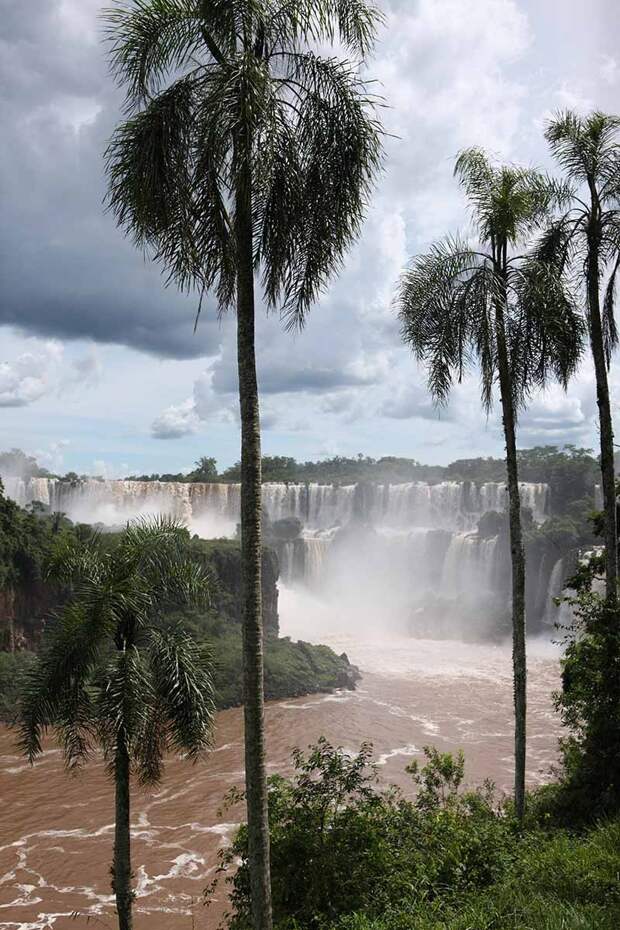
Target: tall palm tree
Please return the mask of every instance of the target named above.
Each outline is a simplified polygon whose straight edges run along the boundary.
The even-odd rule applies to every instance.
[[[131,930],[133,897],[130,837],[130,774],[132,770],[143,784],[157,783],[163,774],[163,756],[167,750],[183,751],[194,761],[210,747],[214,711],[211,654],[206,647],[198,645],[180,626],[167,628],[158,622],[163,604],[200,603],[207,594],[207,579],[187,553],[187,530],[165,518],[131,523],[112,547],[97,537],[87,544],[65,543],[54,553],[49,575],[70,588],[70,598],[46,635],[38,659],[25,679],[20,708],[19,734],[21,747],[32,763],[42,751],[42,735],[51,727],[60,741],[68,769],[76,769],[88,760],[96,744],[102,747],[115,788],[115,835],[112,874],[120,930]]]
[[[241,425],[241,506],[246,774],[250,867],[255,928],[269,930],[271,923],[268,821],[264,750],[261,588],[261,441],[255,353],[255,279],[258,275],[267,307],[279,307],[286,327],[301,327],[310,308],[359,233],[372,183],[382,157],[375,101],[356,66],[370,51],[381,16],[372,3],[362,0],[123,0],[105,14],[114,73],[127,92],[128,118],[116,130],[107,153],[110,204],[120,226],[161,263],[169,279],[183,289],[212,294],[221,312],[236,307],[238,372]],[[339,39],[353,61],[322,53],[321,46]]]
[[[600,439],[600,461],[605,518],[605,537],[606,593],[608,598],[616,600],[618,579],[618,549],[613,431],[607,371],[619,338],[614,316],[616,277],[620,263],[620,118],[595,112],[585,118],[568,111],[560,113],[548,123],[545,135],[553,155],[564,170],[568,180],[573,186],[570,208],[548,226],[537,245],[536,256],[574,280],[583,295],[596,381]]]
[[[476,236],[472,243],[460,238],[448,238],[415,259],[401,277],[397,303],[404,340],[428,367],[428,386],[437,403],[446,403],[454,378],[460,380],[473,365],[480,371],[482,402],[487,412],[491,409],[495,388],[499,386],[506,454],[512,582],[513,653],[515,718],[515,805],[519,819],[524,813],[526,726],[525,578],[516,445],[516,417],[533,388],[544,386],[551,375],[565,385],[577,363],[581,348],[580,319],[560,281],[547,267],[514,251],[555,204],[564,201],[564,189],[533,170],[493,165],[481,150],[473,148],[460,153],[454,171],[470,203]]]

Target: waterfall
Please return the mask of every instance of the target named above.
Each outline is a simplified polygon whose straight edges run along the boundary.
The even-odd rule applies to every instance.
[[[472,532],[483,513],[490,510],[504,511],[506,503],[506,488],[503,482],[488,482],[478,485],[468,482],[446,481],[433,484],[422,482],[376,485],[332,485],[288,483],[264,483],[262,491],[264,511],[271,523],[294,516],[309,530],[320,531],[346,525],[355,517],[379,527],[394,529],[434,528],[463,533]],[[213,518],[214,523],[226,521],[234,528],[240,516],[240,484],[82,479],[73,482],[52,478],[6,478],[5,483],[7,495],[24,506],[36,500],[80,522],[100,522],[118,524],[136,516],[152,513],[163,513],[188,522]],[[545,520],[548,501],[548,485],[521,483],[520,489],[523,505],[531,509],[536,522]]]
[[[282,580],[287,584],[298,583],[359,604],[358,608],[384,612],[388,601],[393,613],[406,613],[412,604],[433,598],[487,602],[505,596],[506,578],[503,549],[498,538],[478,535],[478,521],[488,511],[504,512],[507,498],[505,482],[440,481],[434,484],[419,481],[395,484],[364,482],[354,485],[270,482],[262,485],[262,502],[267,534],[273,532],[273,544],[277,547]],[[90,478],[69,481],[53,478],[9,478],[5,480],[6,493],[24,507],[35,500],[77,522],[120,526],[134,517],[163,514],[179,519],[202,538],[235,537],[240,517],[240,485],[232,483],[197,483],[109,480]],[[536,522],[544,521],[549,501],[546,484],[520,483],[521,504],[530,509]],[[277,522],[287,520],[293,525],[279,528]],[[562,569],[553,571],[555,585]]]
[[[556,561],[550,574],[543,621],[546,626],[554,626],[558,619],[561,608],[554,603],[554,598],[561,597],[564,585],[564,560],[561,558]]]
[[[453,535],[445,559],[442,573],[441,586],[442,592],[453,597],[464,595],[487,594],[492,592],[496,569],[497,537],[481,539],[474,533],[458,533]]]

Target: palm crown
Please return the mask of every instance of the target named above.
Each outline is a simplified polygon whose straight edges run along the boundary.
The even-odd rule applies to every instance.
[[[42,752],[42,735],[50,725],[58,734],[69,768],[80,766],[90,754],[94,742],[99,743],[112,767],[118,736],[122,737],[139,779],[148,784],[160,779],[164,753],[170,749],[185,752],[191,759],[200,756],[209,746],[214,712],[211,651],[197,644],[180,626],[167,628],[156,621],[166,603],[203,602],[208,590],[208,579],[187,554],[187,530],[165,518],[131,523],[111,548],[96,536],[89,544],[65,543],[54,554],[49,575],[69,586],[70,598],[53,623],[33,670],[27,676],[23,691],[19,730],[21,746],[31,761]]]
[[[588,256],[594,245],[597,252],[596,276],[608,270],[602,307],[601,321],[606,361],[609,368],[612,353],[618,342],[618,334],[614,315],[617,271],[620,265],[620,118],[597,112],[583,118],[571,112],[559,113],[548,125],[545,135],[553,155],[564,170],[571,184],[569,209],[547,226],[537,245],[537,258],[553,266],[561,273],[568,272],[575,284],[589,280],[594,269],[588,269]],[[587,191],[588,204],[580,195],[583,190]]]
[[[498,354],[504,345],[510,370],[513,403],[517,411],[532,390],[545,385],[550,376],[556,376],[564,386],[577,365],[582,346],[582,329],[579,316],[560,277],[547,265],[516,251],[556,205],[564,203],[569,194],[566,188],[536,171],[512,166],[494,166],[482,151],[474,148],[462,152],[456,162],[455,173],[470,203],[476,241],[452,236],[432,246],[428,253],[416,257],[401,278],[397,301],[403,337],[419,359],[427,364],[429,389],[439,403],[445,403],[455,378],[460,381],[467,370],[476,365],[480,369],[483,404],[489,411],[499,365]]]
[[[290,325],[303,325],[305,314],[360,229],[369,189],[381,159],[380,128],[375,115],[375,100],[354,63],[315,53],[311,45],[340,40],[354,59],[361,59],[372,46],[380,13],[366,0],[136,0],[132,3],[121,2],[104,14],[111,42],[113,71],[127,90],[128,118],[115,132],[106,155],[110,182],[109,203],[121,225],[154,253],[180,287],[215,292],[220,311],[232,305],[236,288],[235,198],[241,170],[250,162],[254,262],[261,270],[267,305],[280,305]]]

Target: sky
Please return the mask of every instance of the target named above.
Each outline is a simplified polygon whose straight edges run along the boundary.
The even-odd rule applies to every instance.
[[[234,316],[219,320],[209,299],[194,334],[195,299],[165,287],[160,270],[126,240],[102,206],[105,190],[103,151],[122,110],[122,94],[109,76],[98,18],[101,0],[0,0],[0,449],[20,447],[51,469],[109,476],[188,470],[200,455],[214,456],[222,468],[239,459]],[[620,111],[620,3],[609,0],[381,0],[387,18],[367,74],[378,81],[387,105],[382,114],[387,132],[385,165],[361,237],[300,334],[285,333],[277,314],[258,313],[257,343],[264,453],[308,460],[336,454],[399,455],[441,465],[462,457],[502,454],[503,443],[497,410],[488,417],[481,411],[476,376],[454,390],[449,407],[438,411],[428,398],[424,373],[401,343],[392,302],[397,276],[410,258],[447,233],[468,228],[465,204],[452,176],[454,157],[464,147],[479,144],[499,159],[553,170],[542,135],[546,119],[557,109]],[[520,420],[519,446],[572,443],[595,447],[597,419],[592,369],[587,360],[566,394],[556,387],[535,398]],[[616,361],[610,375],[615,409],[620,399],[620,370]]]

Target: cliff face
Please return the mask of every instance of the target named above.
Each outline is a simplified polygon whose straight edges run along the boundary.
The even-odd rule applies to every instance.
[[[62,598],[57,588],[42,581],[31,582],[27,588],[7,589],[0,591],[0,649],[7,651],[14,651],[22,649],[36,649],[45,625],[45,619],[61,602]]]
[[[230,620],[240,624],[242,620],[241,589],[241,555],[238,543],[226,540],[222,541],[200,541],[199,549],[207,566],[211,568],[216,582],[212,606],[217,613]],[[279,576],[278,558],[273,550],[265,548],[263,552],[262,567],[263,623],[265,633],[277,636],[279,629],[277,580]]]

